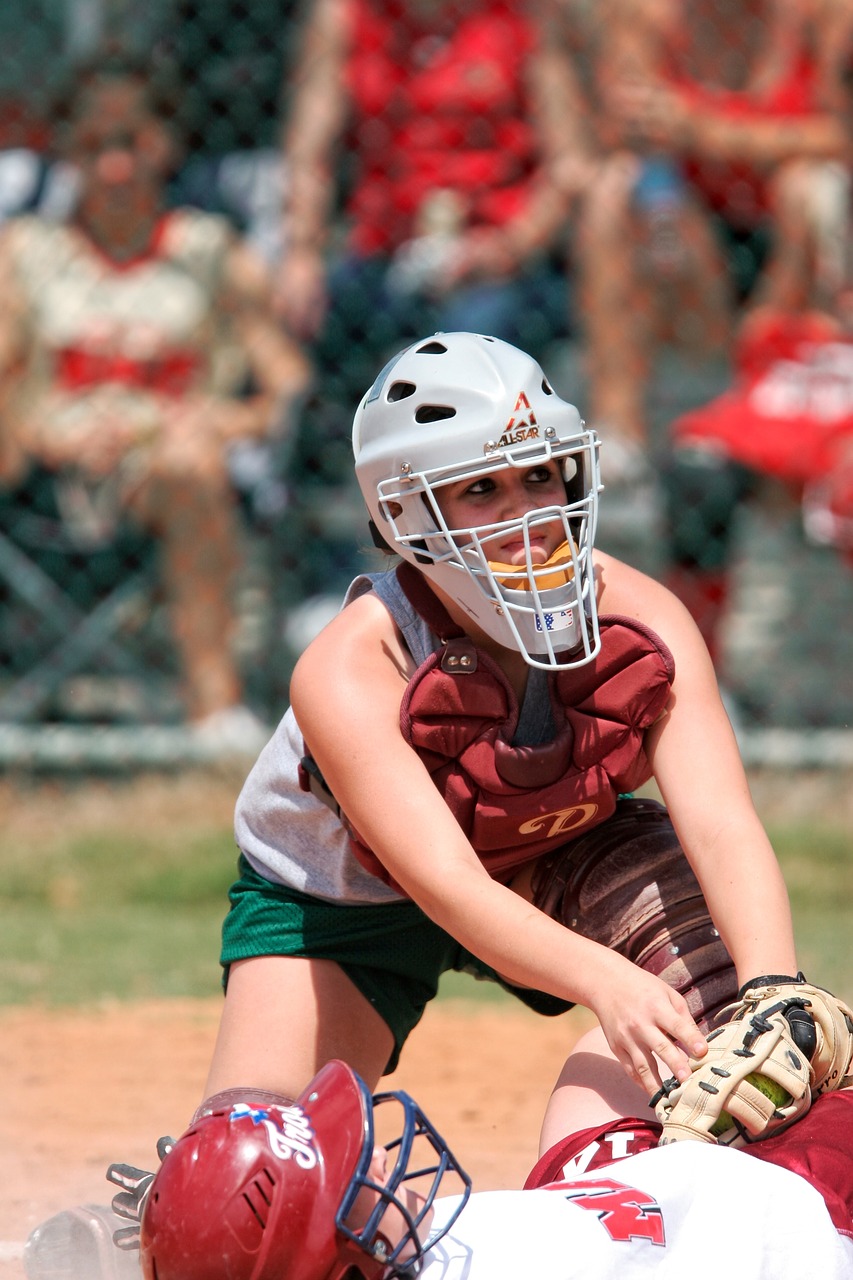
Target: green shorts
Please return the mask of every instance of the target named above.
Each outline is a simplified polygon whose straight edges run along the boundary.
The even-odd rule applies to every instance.
[[[533,1010],[552,1017],[572,1008],[571,1004],[545,993],[510,986],[425,916],[419,907],[409,901],[379,905],[346,905],[327,902],[271,882],[258,874],[241,854],[238,866],[240,876],[229,891],[231,908],[223,923],[221,960],[224,970],[223,984],[227,985],[228,967],[237,960],[264,955],[281,955],[328,959],[336,962],[389,1026],[396,1046],[385,1071],[393,1071],[408,1035],[420,1019],[428,1002],[435,996],[442,973],[452,970],[497,982]]]

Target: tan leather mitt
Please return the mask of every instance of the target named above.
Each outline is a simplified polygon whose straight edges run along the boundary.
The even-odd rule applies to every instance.
[[[779,1132],[807,1113],[811,1103],[811,1068],[806,1054],[795,1044],[783,1001],[759,1014],[727,1022],[707,1035],[708,1051],[703,1058],[691,1058],[692,1075],[681,1085],[674,1078],[666,1082],[651,1102],[663,1127],[660,1145],[687,1139],[740,1147]]]
[[[787,1006],[787,1017],[797,1044],[808,1054],[811,1066],[811,1095],[813,1099],[825,1092],[853,1085],[853,1012],[847,1004],[824,989],[808,983],[801,972],[795,978],[775,975],[754,979],[739,990],[737,1003],[721,1012],[720,1019],[731,1021],[760,1017],[783,1001]],[[813,1029],[809,1040],[809,1023]]]

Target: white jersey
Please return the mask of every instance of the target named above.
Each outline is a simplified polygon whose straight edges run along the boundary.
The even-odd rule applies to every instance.
[[[849,1280],[853,1277],[853,1238],[841,1234],[833,1224],[823,1198],[803,1177],[730,1148],[687,1142],[645,1151],[542,1189],[475,1193],[450,1231],[429,1252],[418,1280],[643,1280],[709,1280],[729,1271],[758,1280]],[[439,1229],[458,1201],[452,1197],[437,1202],[433,1230]]]
[[[232,395],[246,377],[246,364],[226,306],[222,304],[223,272],[235,238],[225,218],[179,208],[162,216],[144,253],[118,266],[73,222],[56,222],[34,215],[12,220],[3,229],[22,302],[32,355],[26,371],[27,394],[38,398],[41,429],[57,437],[98,413],[117,414],[146,428],[160,423],[160,397],[196,393]]]

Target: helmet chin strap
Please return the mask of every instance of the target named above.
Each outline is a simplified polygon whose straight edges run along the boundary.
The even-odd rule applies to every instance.
[[[550,590],[567,585],[574,580],[573,548],[567,540],[560,545],[542,565],[534,566],[533,577],[537,591]],[[509,590],[528,591],[532,589],[530,578],[526,568],[489,560],[489,566],[501,586]]]

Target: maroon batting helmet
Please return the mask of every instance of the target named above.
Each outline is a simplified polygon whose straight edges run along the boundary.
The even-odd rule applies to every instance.
[[[346,1064],[335,1060],[324,1067],[295,1102],[245,1090],[237,1103],[232,1090],[221,1107],[216,1105],[194,1122],[165,1158],[150,1188],[141,1222],[141,1259],[145,1280],[338,1280],[352,1271],[366,1280],[377,1280],[404,1260],[407,1266],[422,1256],[424,1244],[418,1234],[443,1179],[450,1172],[464,1187],[460,1211],[471,1185],[440,1137],[410,1097],[402,1092],[381,1094],[372,1099],[364,1082]],[[401,1107],[403,1133],[385,1145],[395,1164],[383,1185],[369,1175],[374,1146],[374,1110],[389,1101]],[[412,1178],[431,1179],[423,1205],[413,1212],[396,1192]],[[362,1187],[376,1192],[376,1203],[366,1223],[349,1225],[348,1219]],[[402,1240],[383,1235],[383,1216],[391,1204],[401,1212],[405,1226]],[[430,1153],[425,1166],[409,1167],[415,1147],[421,1158],[425,1142]]]

